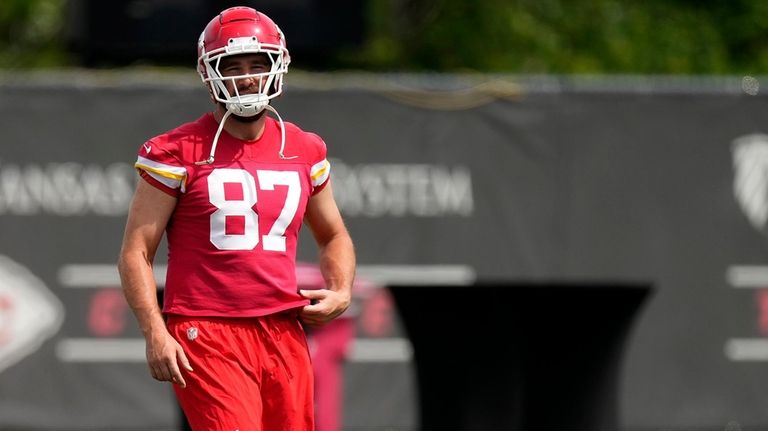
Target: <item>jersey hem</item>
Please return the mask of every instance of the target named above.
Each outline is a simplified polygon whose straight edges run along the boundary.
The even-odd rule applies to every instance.
[[[311,304],[307,298],[302,300],[293,302],[264,310],[240,310],[236,311],[232,310],[223,311],[217,310],[206,310],[196,309],[192,310],[179,307],[173,307],[163,310],[163,314],[168,315],[175,315],[189,317],[214,317],[237,318],[262,317],[287,311],[288,310],[305,306]]]

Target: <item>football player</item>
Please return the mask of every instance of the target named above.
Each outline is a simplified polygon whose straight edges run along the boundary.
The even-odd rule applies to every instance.
[[[207,24],[198,41],[198,71],[214,103],[213,112],[146,141],[139,149],[136,164],[140,177],[127,219],[119,263],[123,290],[146,340],[146,356],[152,378],[171,383],[193,430],[313,430],[313,377],[305,335],[301,323],[319,326],[339,316],[349,306],[355,266],[353,245],[333,197],[325,144],[321,138],[283,120],[269,102],[281,94],[290,59],[283,34],[269,17],[247,6],[225,9]],[[319,247],[319,263],[326,285],[325,289],[301,291],[297,288],[295,265],[297,238],[302,222],[308,225]],[[158,305],[152,264],[163,233],[168,241],[168,268],[162,311]]]

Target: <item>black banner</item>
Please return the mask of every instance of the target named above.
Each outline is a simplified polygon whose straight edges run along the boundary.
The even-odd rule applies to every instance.
[[[284,119],[323,136],[328,146],[335,194],[357,246],[361,277],[376,285],[470,285],[480,281],[514,285],[647,285],[655,291],[631,332],[621,374],[620,420],[627,428],[767,426],[768,386],[762,378],[768,355],[768,237],[768,101],[764,96],[749,96],[725,87],[673,89],[660,80],[643,88],[610,80],[593,87],[527,87],[495,82],[445,91],[426,81],[394,86],[384,76],[358,87],[340,78],[304,77],[275,104]],[[136,178],[132,165],[137,147],[149,137],[194,119],[211,106],[203,87],[184,78],[161,76],[156,84],[146,76],[71,77],[73,82],[6,83],[0,87],[0,113],[4,129],[0,166],[0,428],[69,429],[171,428],[177,419],[170,388],[152,381],[143,363],[143,342],[118,288],[115,266],[127,209]],[[361,332],[347,369],[347,426],[412,429],[416,421],[408,343],[399,327],[381,337]],[[312,263],[316,252],[306,232],[300,250],[300,260]],[[446,315],[462,319],[461,303]],[[572,346],[554,336],[549,347]]]

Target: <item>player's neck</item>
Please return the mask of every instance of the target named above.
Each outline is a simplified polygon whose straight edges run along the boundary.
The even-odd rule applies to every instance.
[[[230,115],[227,119],[224,125],[224,130],[233,137],[243,140],[252,141],[260,139],[264,131],[267,117],[265,110],[256,115],[259,117],[254,121],[242,122]],[[221,109],[216,109],[213,114],[216,121],[220,123],[225,112]]]

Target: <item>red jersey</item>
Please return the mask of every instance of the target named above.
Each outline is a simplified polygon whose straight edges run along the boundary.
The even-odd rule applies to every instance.
[[[207,166],[194,163],[208,157],[218,125],[211,113],[149,140],[140,147],[135,165],[144,179],[154,186],[179,199],[167,226],[168,266],[163,312],[189,316],[253,317],[265,315],[308,304],[298,293],[295,266],[297,239],[308,200],[327,184],[330,170],[324,142],[317,135],[303,131],[293,124],[285,123],[285,155],[290,159],[281,159],[278,154],[281,142],[280,125],[268,116],[263,134],[257,141],[242,141],[222,131],[216,150],[214,162]]]

